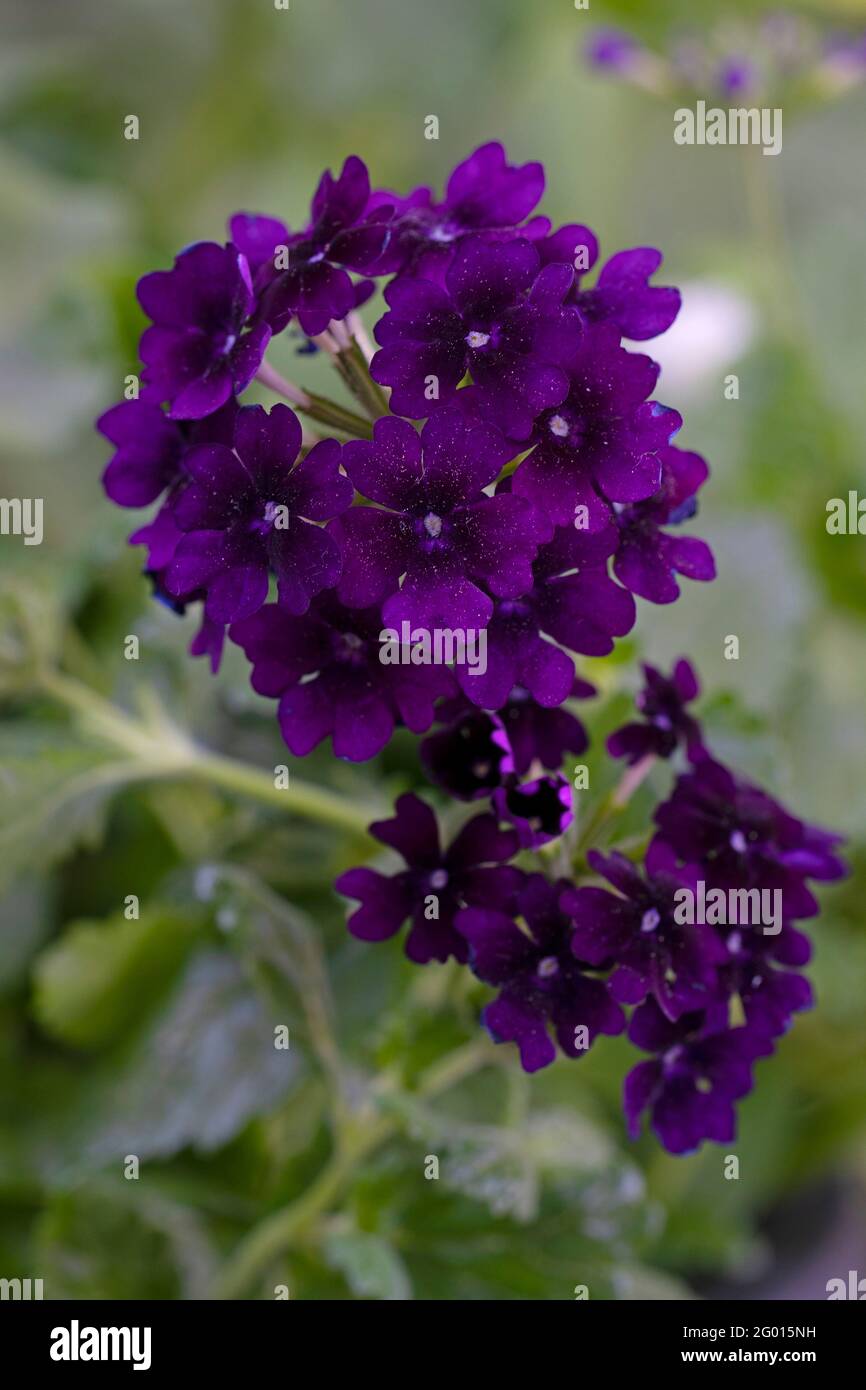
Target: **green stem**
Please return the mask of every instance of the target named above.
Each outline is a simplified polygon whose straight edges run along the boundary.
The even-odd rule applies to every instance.
[[[303,1240],[340,1195],[359,1162],[400,1131],[398,1118],[374,1113],[346,1133],[331,1159],[304,1194],[290,1205],[268,1216],[246,1236],[230,1259],[216,1283],[213,1296],[218,1299],[237,1299],[268,1266],[290,1246]],[[424,1074],[418,1093],[425,1097],[437,1096],[484,1066],[497,1062],[487,1040],[468,1044],[443,1059]]]
[[[293,812],[319,823],[355,834],[365,833],[370,820],[379,814],[379,807],[368,807],[293,777],[286,788],[276,788],[271,774],[200,747],[162,711],[151,706],[147,719],[135,719],[84,684],[60,672],[48,669],[40,674],[39,685],[45,693],[74,712],[84,726],[101,739],[133,756],[142,780],[185,776],[205,780],[227,791],[247,796],[284,811]]]
[[[297,410],[317,422],[357,438],[370,439],[372,435],[372,427],[370,421],[326,398],[307,392],[309,404],[296,406]]]
[[[588,849],[593,847],[600,831],[616,816],[624,810],[634,793],[642,783],[657,761],[655,754],[648,754],[637,763],[625,771],[616,787],[598,803],[580,833],[574,852],[574,867],[581,867],[585,862]]]

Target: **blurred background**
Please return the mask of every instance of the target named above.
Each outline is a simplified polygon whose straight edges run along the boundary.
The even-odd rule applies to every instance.
[[[620,23],[660,53],[684,30],[699,36],[717,25],[743,45],[765,9],[747,1],[627,0],[578,10],[567,0],[296,0],[282,13],[268,0],[0,0],[0,497],[44,497],[46,534],[40,548],[0,537],[0,1277],[43,1277],[46,1298],[231,1297],[573,1299],[576,1285],[601,1298],[824,1298],[827,1280],[866,1270],[866,927],[863,916],[866,821],[866,538],[826,534],[826,501],[866,487],[866,277],[864,273],[866,83],[828,100],[797,88],[784,98],[784,153],[674,145],[671,101],[589,68],[581,51],[595,27]],[[446,967],[411,968],[396,941],[374,948],[348,940],[332,876],[371,851],[364,838],[312,826],[200,776],[151,776],[146,762],[170,753],[178,726],[212,749],[266,770],[284,758],[271,706],[250,693],[243,661],[231,651],[217,680],[184,653],[196,625],[151,602],[127,516],[104,501],[99,478],[109,450],[92,425],[138,367],[135,281],[195,239],[220,240],[233,210],[267,211],[300,226],[320,172],[357,151],[380,186],[436,186],[476,144],[500,138],[515,162],[541,158],[548,170],[547,215],[592,226],[605,254],[646,243],[665,251],[664,282],[684,290],[682,319],[649,350],[664,364],[659,397],[686,415],[679,442],[706,455],[713,469],[693,531],[713,543],[720,575],[665,610],[640,602],[637,629],[610,661],[585,663],[605,697],[589,716],[598,738],[623,718],[640,655],[661,663],[688,652],[703,676],[704,712],[718,751],[803,815],[847,834],[854,876],[824,894],[811,973],[819,1003],[758,1067],[758,1090],[741,1108],[738,1180],[727,1180],[717,1145],[683,1160],[625,1138],[618,1091],[632,1052],[618,1039],[528,1080],[505,1063],[461,1079],[485,991]],[[414,741],[398,739],[375,764],[350,768],[320,749],[299,774],[376,807],[419,779]],[[328,366],[287,337],[273,356],[287,374],[315,390],[331,389]],[[826,33],[866,31],[866,3],[853,0],[798,9]],[[53,693],[32,679],[35,662],[63,668],[68,684]],[[723,659],[725,635],[740,636],[740,661]],[[124,660],[126,635],[140,637],[140,661]],[[140,118],[139,141],[123,139],[128,114]],[[273,1047],[276,1025],[290,1027],[288,1051]],[[443,1164],[438,1183],[423,1176],[428,1155]],[[423,138],[428,114],[440,118],[439,141]],[[310,1190],[318,1194],[306,1214],[290,1205]],[[729,373],[739,376],[739,399],[724,398]]]

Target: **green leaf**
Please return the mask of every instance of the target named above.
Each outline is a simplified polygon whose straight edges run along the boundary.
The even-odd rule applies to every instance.
[[[120,787],[142,775],[140,766],[128,760],[120,761],[102,746],[78,738],[64,730],[10,723],[0,734],[0,891],[22,872],[47,869],[81,844],[93,845],[99,842],[104,830],[104,814],[107,801]]]
[[[330,1234],[323,1244],[323,1254],[327,1263],[343,1274],[352,1292],[363,1298],[391,1301],[404,1301],[412,1298],[411,1284],[406,1269],[391,1245],[378,1235],[362,1232]]]
[[[145,907],[139,920],[126,920],[122,913],[104,922],[78,922],[69,927],[62,938],[41,954],[35,965],[34,1013],[42,1027],[55,1038],[78,1047],[100,1047],[128,1032],[152,1006],[177,971],[199,923],[194,916],[157,906]]]
[[[255,1116],[267,1112],[301,1079],[304,1067],[298,1050],[275,1048],[274,1026],[282,1021],[271,1017],[260,996],[233,957],[225,952],[210,949],[193,957],[167,1005],[136,1045],[126,1064],[103,1079],[95,1098],[96,1114],[82,1157],[90,1165],[131,1153],[143,1158],[163,1158],[188,1146],[209,1153],[227,1143]]]

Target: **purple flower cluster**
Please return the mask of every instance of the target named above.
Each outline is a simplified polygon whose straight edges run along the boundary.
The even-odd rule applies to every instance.
[[[690,91],[701,97],[734,101],[776,99],[789,88],[830,95],[866,80],[866,36],[861,32],[823,32],[805,16],[781,11],[768,13],[755,23],[721,27],[702,34],[685,31],[673,35],[664,52],[651,50],[626,31],[608,27],[596,29],[585,46],[585,55],[592,68],[665,98],[678,91]]]
[[[605,657],[635,624],[637,598],[664,605],[678,598],[678,577],[712,580],[715,562],[705,542],[681,534],[709,470],[701,457],[673,445],[682,417],[653,398],[660,368],[626,344],[663,334],[679,311],[678,291],[651,283],[662,257],[646,246],[616,253],[587,285],[599,257],[596,236],[580,222],[554,229],[536,210],[545,182],[540,164],[510,165],[500,144],[487,144],[453,171],[442,199],[425,187],[404,196],[373,188],[359,158],[322,177],[301,231],[265,215],[235,214],[227,246],[201,242],[139,283],[139,301],[152,322],[141,339],[142,389],[97,422],[115,451],[103,477],[106,494],[121,507],[157,506],[130,541],[148,547],[147,571],[157,597],[179,612],[201,604],[201,626],[190,649],[218,666],[226,636],[247,655],[254,690],[278,702],[278,726],[291,753],[302,758],[330,737],[335,755],[358,763],[377,756],[400,726],[422,736],[419,759],[433,784],[456,803],[484,802],[443,849],[435,812],[414,793],[398,798],[395,817],[369,828],[406,866],[391,877],[365,866],[343,873],[336,887],[360,903],[348,925],[359,939],[382,942],[410,923],[404,948],[416,963],[456,958],[499,993],[483,1012],[493,1038],[517,1043],[524,1068],[535,1071],[557,1055],[582,1056],[598,1035],[624,1033],[655,1057],[630,1073],[625,1100],[630,1124],[647,1108],[662,1142],[675,1153],[729,1133],[733,1101],[748,1089],[751,1067],[809,998],[799,967],[809,952],[791,922],[816,910],[807,882],[841,872],[831,837],[803,825],[711,759],[688,705],[699,691],[686,661],[668,678],[648,666],[638,721],[610,735],[608,752],[629,762],[626,780],[683,748],[691,764],[656,814],[657,830],[642,870],[615,851],[581,860],[584,877],[548,879],[536,862],[568,866],[573,849],[573,774],[563,769],[590,741],[573,703],[596,693],[576,672],[575,656]],[[703,880],[715,887],[782,891],[784,929],[767,939],[675,918],[676,893]],[[274,338],[293,325],[328,349],[368,418],[283,382],[263,356]],[[289,406],[238,402],[256,376],[341,437],[309,435]],[[356,310],[382,280],[386,305],[368,355]],[[738,1000],[746,1022],[730,1022]]]

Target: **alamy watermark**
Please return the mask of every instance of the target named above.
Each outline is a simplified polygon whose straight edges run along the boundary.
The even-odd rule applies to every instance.
[[[0,535],[7,536],[11,535],[23,537],[24,545],[41,545],[43,538],[43,498],[0,498]]]
[[[673,916],[678,925],[725,925],[761,927],[763,935],[773,936],[781,933],[783,922],[783,896],[782,889],[708,888],[704,880],[699,880],[694,891],[687,887],[677,889],[674,894],[675,906]]]
[[[414,628],[404,619],[399,632],[393,628],[384,628],[379,635],[380,649],[379,658],[383,665],[451,665],[456,663],[467,667],[469,676],[485,675],[487,668],[487,629]]]
[[[678,108],[674,113],[674,142],[679,145],[761,145],[764,156],[776,156],[782,151],[782,108],[729,108],[707,107],[705,100],[699,100],[694,108]]]

